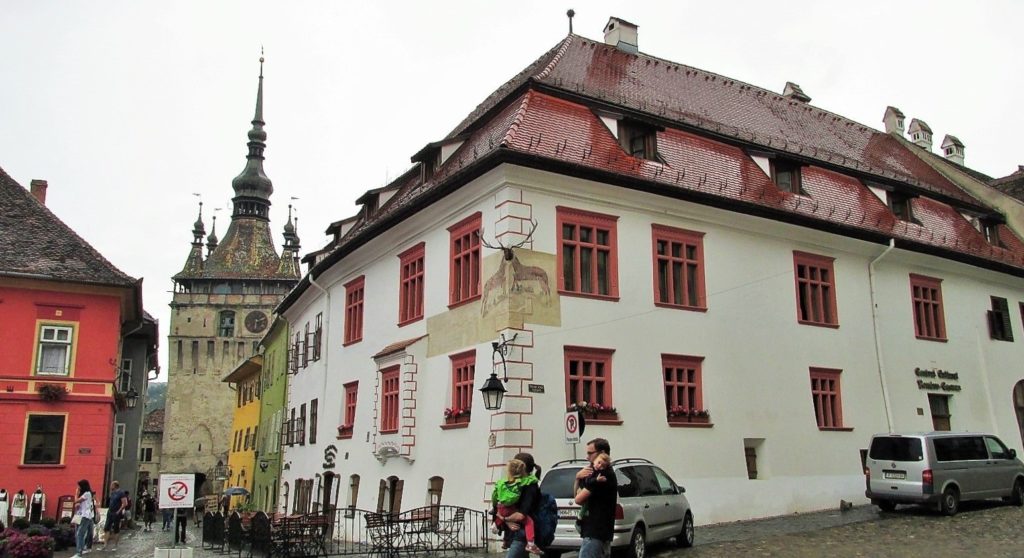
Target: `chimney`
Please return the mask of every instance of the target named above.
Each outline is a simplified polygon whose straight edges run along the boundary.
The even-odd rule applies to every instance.
[[[914,118],[911,121],[908,131],[911,137],[912,142],[922,148],[930,152],[932,145],[932,130],[924,121]]]
[[[46,195],[48,184],[46,180],[34,179],[30,181],[30,193],[44,206],[46,202]]]
[[[786,82],[782,96],[805,103],[811,102],[811,98],[805,93],[803,91],[799,85],[792,82]]]
[[[888,106],[883,117],[883,121],[886,133],[898,135],[902,137],[905,129],[904,125],[905,119],[904,114],[897,108],[892,106]]]
[[[944,139],[941,145],[944,157],[955,164],[964,165],[964,145],[959,139],[954,136],[947,134]]]
[[[625,52],[638,53],[638,26],[616,17],[610,17],[610,18],[604,29],[605,37],[605,43],[613,46]]]

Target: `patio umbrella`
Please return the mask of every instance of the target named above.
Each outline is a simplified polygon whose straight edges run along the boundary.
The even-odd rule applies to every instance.
[[[230,496],[234,496],[238,495],[243,496],[249,496],[249,491],[243,487],[235,487],[230,487],[224,490],[224,494]]]

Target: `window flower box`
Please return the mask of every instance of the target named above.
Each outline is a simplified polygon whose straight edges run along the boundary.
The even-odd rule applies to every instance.
[[[711,425],[709,409],[688,409],[676,406],[668,410],[667,415],[667,420],[670,425]]]
[[[446,408],[444,412],[444,425],[468,424],[470,422],[471,414],[471,409],[467,408],[466,409],[458,408]]]
[[[617,410],[614,406],[604,405],[596,403],[589,403],[584,401],[567,405],[567,411],[577,411],[583,421],[593,424],[606,424],[617,425],[622,423]]]
[[[68,393],[65,385],[45,383],[38,386],[38,392],[41,400],[49,402],[55,402],[64,399]]]
[[[337,438],[340,439],[345,439],[352,438],[354,429],[353,425],[339,425],[337,428],[338,433]]]

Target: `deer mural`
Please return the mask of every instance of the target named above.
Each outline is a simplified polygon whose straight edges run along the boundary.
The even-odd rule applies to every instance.
[[[540,267],[523,265],[516,255],[514,250],[523,246],[530,241],[537,227],[536,219],[531,219],[531,228],[525,237],[510,246],[506,246],[496,239],[497,245],[493,245],[483,240],[483,227],[480,232],[480,239],[482,246],[501,251],[503,255],[497,271],[485,282],[483,289],[483,297],[481,307],[481,315],[485,315],[489,308],[508,296],[512,293],[521,293],[525,294],[536,293],[542,294],[546,302],[550,297],[550,286],[547,273]]]

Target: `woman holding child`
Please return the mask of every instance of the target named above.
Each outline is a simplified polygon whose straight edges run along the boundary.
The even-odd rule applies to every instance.
[[[541,494],[538,481],[524,484],[520,487],[519,498],[515,505],[515,511],[503,516],[505,525],[509,531],[506,539],[509,543],[506,558],[528,558],[527,537],[524,525],[527,518],[535,516],[538,510],[541,498]],[[528,453],[519,453],[514,456],[514,460],[520,460],[524,465],[524,471],[527,476],[532,476],[536,479],[541,477],[541,468],[535,464],[534,457]],[[498,511],[498,504],[495,499],[493,511],[497,517]]]

